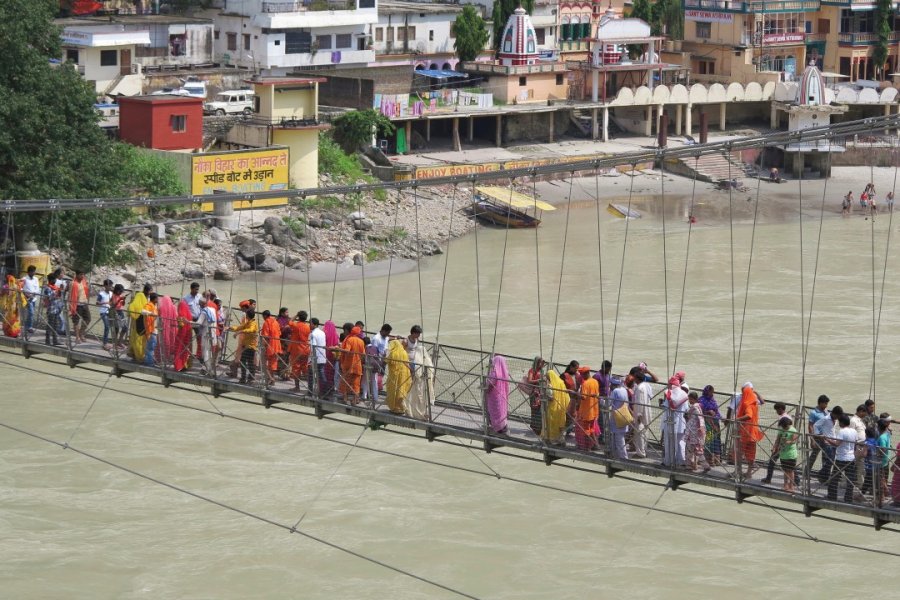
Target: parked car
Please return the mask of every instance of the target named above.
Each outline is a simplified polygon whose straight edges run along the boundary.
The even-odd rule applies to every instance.
[[[151,95],[174,95],[192,97],[206,99],[207,93],[206,82],[196,79],[189,79],[184,82],[182,86],[178,88],[165,87],[160,90],[152,92]]]
[[[255,93],[251,90],[227,90],[217,94],[213,100],[204,104],[204,114],[223,116],[227,114],[241,114],[248,115],[253,113]]]

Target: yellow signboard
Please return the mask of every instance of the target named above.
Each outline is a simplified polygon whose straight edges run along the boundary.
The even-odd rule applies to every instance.
[[[286,147],[277,149],[237,151],[196,155],[192,156],[191,192],[194,195],[210,195],[218,192],[237,193],[248,193],[287,189],[289,181],[289,151]],[[253,201],[254,208],[282,205],[287,204],[287,197]],[[250,208],[250,203],[246,201],[234,202],[235,209]],[[213,209],[213,203],[204,203],[200,210],[209,211]]]
[[[527,168],[533,168],[553,164],[588,161],[609,156],[607,154],[592,154],[588,155],[576,155],[564,157],[537,159],[512,160],[501,163],[492,163],[457,165],[439,165],[423,167],[418,167],[415,172],[416,178],[421,179],[465,175],[480,173]]]

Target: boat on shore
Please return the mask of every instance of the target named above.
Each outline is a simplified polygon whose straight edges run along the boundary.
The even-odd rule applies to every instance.
[[[485,186],[476,189],[475,199],[467,209],[467,213],[484,223],[497,226],[513,228],[533,228],[539,226],[541,221],[540,216],[543,211],[555,210],[555,206],[509,188]]]
[[[630,219],[638,219],[642,217],[642,214],[638,211],[621,204],[616,204],[610,203],[607,208],[607,211],[611,214],[616,217]]]

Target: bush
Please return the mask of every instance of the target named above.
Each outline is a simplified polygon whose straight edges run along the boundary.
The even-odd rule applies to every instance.
[[[328,134],[323,132],[319,135],[318,152],[318,160],[319,172],[341,182],[349,180],[355,181],[366,176],[356,157],[346,154],[341,148]]]

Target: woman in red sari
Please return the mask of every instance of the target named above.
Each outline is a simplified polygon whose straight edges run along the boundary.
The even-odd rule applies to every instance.
[[[174,369],[179,372],[186,370],[190,367],[191,360],[192,328],[191,324],[192,320],[192,316],[190,308],[187,302],[180,300],[177,305],[177,327],[174,339]]]

